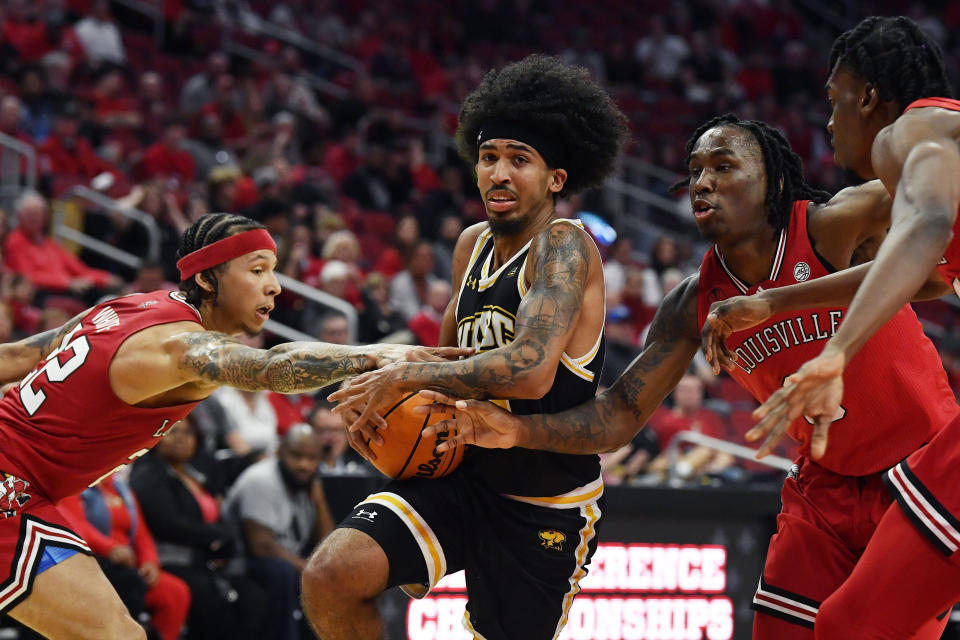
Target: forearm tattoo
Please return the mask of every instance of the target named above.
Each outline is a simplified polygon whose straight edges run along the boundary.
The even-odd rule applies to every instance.
[[[645,423],[687,370],[699,346],[697,320],[695,279],[681,285],[664,300],[651,326],[643,351],[607,391],[589,402],[561,413],[530,416],[520,444],[527,447],[565,453],[597,453],[612,450],[627,443]]]
[[[533,267],[537,276],[519,308],[515,327],[516,339],[508,345],[456,362],[406,366],[402,377],[419,387],[438,390],[466,398],[507,398],[516,397],[518,383],[537,373],[546,360],[550,342],[567,334],[578,316],[586,284],[590,259],[586,242],[580,231],[566,224],[557,224],[536,238],[536,262]]]
[[[320,343],[300,342],[282,344],[268,350],[250,348],[228,335],[214,332],[192,332],[180,338],[187,347],[179,363],[182,369],[192,372],[208,382],[248,390],[268,390],[284,393],[297,393],[311,391],[372,369],[375,362],[360,348]]]

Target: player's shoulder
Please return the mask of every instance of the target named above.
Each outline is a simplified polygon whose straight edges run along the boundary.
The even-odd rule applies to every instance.
[[[566,252],[572,257],[578,254],[592,259],[600,259],[599,249],[591,236],[576,219],[557,218],[538,232],[531,243],[531,253],[535,255],[547,250]]]
[[[817,221],[835,216],[842,216],[855,215],[859,213],[872,214],[876,208],[885,205],[889,208],[891,201],[890,196],[886,188],[880,180],[874,179],[863,183],[859,185],[843,188],[823,203],[809,202],[807,208],[808,223]]]
[[[960,136],[960,110],[938,106],[910,108],[878,133],[876,140],[880,145],[884,145],[891,151],[904,155],[912,145],[925,141],[947,138],[957,140]]]
[[[461,233],[458,242],[466,243],[471,245],[476,242],[480,235],[490,229],[487,221],[482,221],[471,225],[464,229]]]

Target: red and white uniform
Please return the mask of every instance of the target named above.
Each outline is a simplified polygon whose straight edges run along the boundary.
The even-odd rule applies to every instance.
[[[176,292],[159,291],[151,293],[130,295],[103,302],[89,311],[75,329],[64,337],[60,347],[0,399],[0,470],[6,478],[0,481],[0,578],[7,567],[10,575],[0,585],[0,611],[6,610],[28,595],[38,560],[46,543],[90,552],[83,540],[69,529],[68,521],[55,504],[93,484],[150,450],[196,403],[149,409],[132,406],[117,398],[111,389],[108,372],[114,354],[129,336],[154,325],[186,321],[201,323],[200,313]]]
[[[890,500],[882,486],[881,473],[923,445],[960,413],[935,348],[925,335],[912,309],[906,305],[851,360],[844,376],[846,393],[841,410],[831,427],[828,451],[819,462],[808,460],[812,424],[803,417],[790,426],[789,434],[801,443],[800,456],[783,488],[783,508],[778,518],[778,531],[771,540],[764,571],[753,605],[761,615],[756,616],[754,638],[812,638],[812,626],[820,603],[848,576]],[[726,343],[739,357],[731,376],[761,403],[782,386],[783,380],[819,353],[841,324],[846,308],[826,308],[782,313],[751,329],[731,334]],[[718,247],[706,253],[700,269],[698,311],[701,328],[712,302],[826,276],[834,269],[813,250],[807,229],[807,201],[795,201],[788,226],[780,233],[776,255],[767,281],[749,287],[728,268]]]
[[[956,555],[960,547],[960,430],[960,418],[949,425],[926,446],[890,470],[885,478],[888,487],[907,516],[941,553],[955,557],[960,564],[960,556]],[[960,211],[954,223],[954,235],[938,267],[941,276],[960,294]],[[960,101],[946,98],[925,98],[912,103],[906,108],[935,107],[960,111]]]

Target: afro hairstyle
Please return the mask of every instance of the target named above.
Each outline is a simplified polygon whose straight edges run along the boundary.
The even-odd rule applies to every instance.
[[[566,170],[568,175],[565,185],[558,195],[563,197],[601,184],[611,172],[615,161],[628,136],[627,119],[603,88],[598,85],[584,68],[567,64],[555,56],[532,55],[497,70],[489,71],[475,90],[467,96],[460,111],[456,138],[460,155],[471,165],[476,164],[479,153],[478,135],[484,126],[492,122],[507,122],[536,130],[558,141],[557,167]]]

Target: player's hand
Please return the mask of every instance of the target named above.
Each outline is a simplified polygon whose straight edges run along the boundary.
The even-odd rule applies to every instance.
[[[337,412],[343,426],[348,441],[351,447],[367,460],[373,462],[377,457],[368,444],[372,441],[379,445],[383,445],[383,439],[374,423],[369,422],[361,424],[357,429],[351,430],[350,426],[356,422],[360,416],[360,410],[355,409],[347,409]],[[356,379],[352,379],[344,382],[341,386],[340,390],[350,386]],[[378,414],[374,414],[374,419],[386,424]]]
[[[123,566],[130,568],[136,568],[136,559],[135,554],[131,547],[124,545],[116,545],[109,550],[107,558],[112,564]]]
[[[455,347],[428,347],[393,344],[378,344],[372,355],[374,359],[376,370],[394,363],[403,361],[414,362],[439,362],[456,359],[471,355],[474,350]]]
[[[702,347],[707,361],[711,364],[715,375],[719,375],[721,368],[731,369],[738,356],[727,347],[726,341],[731,333],[747,329],[768,319],[772,314],[772,306],[762,294],[750,296],[737,296],[712,304],[703,326],[701,334]]]
[[[846,362],[843,352],[833,350],[828,346],[820,355],[804,364],[798,371],[787,378],[782,388],[777,391],[760,407],[754,411],[753,418],[761,421],[746,434],[746,440],[753,441],[768,435],[756,457],[761,458],[772,451],[788,428],[798,417],[807,416],[814,424],[810,445],[812,459],[820,459],[826,451],[829,426],[840,412],[843,393],[843,383],[842,376]]]
[[[405,360],[409,362],[443,362],[471,356],[475,351],[471,348],[447,347],[427,347],[420,346],[409,349],[406,353]]]
[[[160,570],[156,563],[146,562],[140,566],[139,572],[145,583],[148,588],[151,588],[155,586],[159,578]]]
[[[414,407],[412,413],[425,415],[429,414],[446,416],[447,419],[428,426],[423,430],[423,436],[429,438],[440,432],[450,432],[450,437],[436,447],[438,453],[468,444],[485,448],[511,448],[517,445],[520,423],[518,418],[489,401],[465,400],[434,391],[425,390],[419,392],[420,396],[432,402],[433,404]]]
[[[377,429],[387,429],[387,424],[378,411],[391,399],[396,398],[402,391],[400,384],[404,363],[395,363],[361,375],[352,379],[349,385],[345,385],[329,396],[328,400],[339,403],[332,409],[333,413],[343,415],[348,413],[355,417],[347,426],[348,434],[359,430],[379,443]]]

